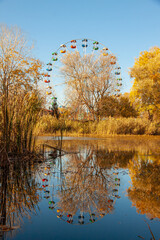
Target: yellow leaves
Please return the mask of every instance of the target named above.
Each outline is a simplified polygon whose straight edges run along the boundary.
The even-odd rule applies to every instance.
[[[21,60],[21,64],[25,65],[29,65],[28,61],[27,61],[23,59]]]
[[[134,66],[130,69],[130,74],[133,79],[134,77],[134,81],[132,89],[130,95],[131,101],[135,103],[139,108],[141,112],[144,111],[148,111],[153,115],[154,110],[155,111],[160,111],[160,107],[158,110],[157,108],[157,104],[159,104],[159,92],[155,89],[159,88],[160,80],[160,48],[156,47],[152,48],[148,51],[141,52],[139,57],[135,62]]]
[[[35,88],[34,87],[35,82],[39,81],[41,75],[40,73],[42,65],[42,64],[39,60],[34,58],[30,56],[30,51],[31,47],[29,47],[23,35],[19,29],[13,27],[9,28],[6,26],[1,26],[0,29],[0,66],[2,74],[2,76],[8,76],[8,80],[7,78],[0,80],[0,85],[5,80],[7,85],[9,81],[10,86],[9,90],[8,95],[13,93],[12,89],[16,87],[21,89],[22,90],[24,89],[24,85],[31,88]],[[27,83],[29,83],[29,87]]]
[[[135,60],[135,66],[143,66],[148,63],[153,61],[154,58],[156,58],[156,56],[160,54],[160,48],[156,47],[151,48],[149,51],[146,51],[140,52],[140,54],[139,58]]]

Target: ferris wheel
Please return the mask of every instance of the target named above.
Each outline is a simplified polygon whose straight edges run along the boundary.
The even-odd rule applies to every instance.
[[[53,89],[58,89],[58,92],[62,92],[62,85],[65,85],[74,81],[74,77],[71,79],[65,76],[63,66],[68,64],[67,57],[73,62],[76,56],[81,56],[81,64],[83,60],[83,65],[80,66],[82,69],[91,73],[97,69],[97,83],[100,87],[100,80],[108,75],[106,79],[108,86],[106,90],[107,94],[116,97],[120,97],[120,90],[122,86],[121,69],[119,65],[116,57],[109,49],[109,48],[97,41],[90,39],[75,39],[62,44],[56,51],[52,52],[52,56],[50,60],[46,66],[46,72],[44,75],[44,82],[46,85],[46,93],[48,102],[53,101],[51,100],[57,101],[56,95]],[[88,94],[89,84],[90,79],[87,79],[87,76],[81,70],[81,75],[78,77],[84,82],[83,87],[84,91]],[[108,63],[103,70],[103,72],[98,70],[103,66],[99,61]],[[94,75],[92,73],[92,80]],[[89,58],[91,60],[85,60]]]

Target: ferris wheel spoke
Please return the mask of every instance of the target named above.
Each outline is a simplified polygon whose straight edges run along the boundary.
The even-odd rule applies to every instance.
[[[66,53],[70,53],[69,49],[66,47]]]
[[[53,74],[52,77],[57,78],[63,78],[65,76],[58,74]]]
[[[91,68],[95,67],[94,66],[99,60],[102,56],[102,55],[103,54],[99,55],[97,59],[96,58],[96,62],[95,60]]]
[[[75,52],[79,52],[79,46],[77,44],[76,47]]]

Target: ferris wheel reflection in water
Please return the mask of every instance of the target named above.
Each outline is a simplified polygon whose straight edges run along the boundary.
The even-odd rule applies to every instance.
[[[73,154],[67,155],[67,158],[63,158],[63,162],[61,157],[51,164],[51,162],[42,167],[43,170],[40,171],[40,175],[42,183],[42,187],[44,192],[44,196],[48,201],[48,208],[53,211],[53,213],[57,215],[57,217],[71,224],[79,224],[81,225],[86,224],[93,223],[99,219],[110,213],[112,213],[116,199],[121,198],[118,194],[118,189],[120,185],[120,178],[118,177],[118,173],[117,168],[111,169],[104,167],[100,160],[93,150],[89,149],[84,151],[77,154]]]

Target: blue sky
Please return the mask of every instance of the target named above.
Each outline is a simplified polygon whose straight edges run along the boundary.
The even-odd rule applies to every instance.
[[[27,34],[28,38],[33,40],[35,43],[35,48],[34,53],[35,57],[39,58],[45,63],[50,60],[52,51],[56,50],[61,44],[73,39],[86,38],[97,40],[107,46],[118,58],[119,64],[122,68],[122,75],[124,86],[123,91],[129,91],[132,85],[131,80],[128,74],[128,69],[133,66],[135,58],[138,57],[140,52],[146,50],[153,46],[160,46],[160,0],[82,0],[80,1],[74,0],[14,0],[0,0],[0,23],[4,23],[10,26],[12,25],[16,25],[22,29]]]

